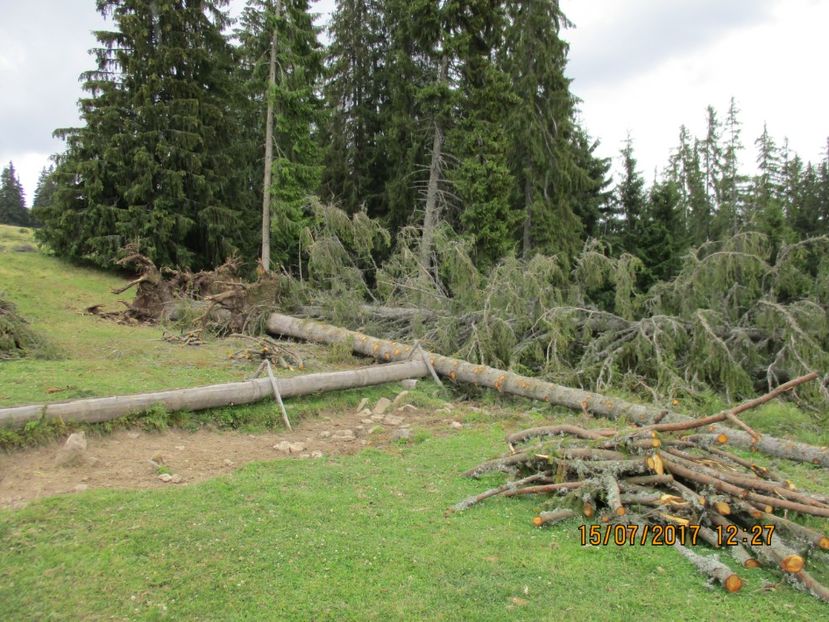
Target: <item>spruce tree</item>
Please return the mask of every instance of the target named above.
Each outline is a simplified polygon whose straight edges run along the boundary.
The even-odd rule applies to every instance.
[[[706,109],[706,136],[700,143],[700,147],[704,177],[705,194],[713,214],[717,212],[722,201],[721,192],[724,163],[720,144],[721,136],[721,125],[717,117],[715,109],[709,105]]]
[[[507,125],[511,139],[511,167],[517,183],[522,217],[522,251],[526,258],[532,251],[573,256],[581,247],[582,224],[576,213],[579,207],[575,200],[578,190],[591,186],[590,172],[581,166],[586,154],[577,154],[579,144],[574,119],[575,98],[569,90],[570,80],[564,76],[568,46],[561,37],[560,30],[571,25],[561,10],[558,0],[523,0],[506,2],[507,18],[503,63],[509,75],[516,102],[509,110]]]
[[[621,238],[622,247],[628,252],[635,255],[639,244],[639,237],[642,231],[644,213],[646,203],[645,182],[641,174],[637,169],[637,161],[634,154],[632,137],[628,134],[621,152],[622,162],[622,177],[616,189],[616,201],[623,219]]]
[[[106,267],[124,244],[134,241],[157,264],[201,268],[218,264],[243,244],[251,208],[240,193],[246,182],[234,173],[238,117],[235,112],[238,94],[232,72],[235,62],[233,51],[224,36],[226,0],[98,0],[98,10],[113,21],[114,30],[96,32],[99,47],[92,51],[98,66],[82,76],[88,96],[79,100],[84,126],[56,132],[67,140],[67,151],[59,157],[55,175],[57,188],[52,203],[38,213],[44,226],[38,236],[62,256],[87,259]]]
[[[611,183],[610,172],[612,164],[611,159],[598,157],[595,153],[599,146],[599,140],[591,140],[583,128],[577,126],[572,140],[577,166],[585,173],[586,181],[573,189],[572,196],[574,210],[581,223],[584,238],[599,237],[603,230],[603,222],[607,221],[608,211],[612,205],[612,191],[608,189]]]
[[[458,222],[462,233],[472,241],[477,264],[484,268],[491,266],[516,246],[515,232],[523,214],[514,208],[517,185],[509,163],[510,139],[504,121],[512,108],[520,102],[511,87],[511,79],[495,60],[495,53],[503,44],[506,15],[501,4],[483,0],[466,1],[452,0],[447,3],[448,21],[453,27],[451,46],[458,63],[457,123],[447,136],[447,151],[455,158],[457,165],[447,173],[461,206]]]
[[[713,237],[718,238],[732,236],[738,232],[740,228],[744,206],[744,186],[747,180],[739,172],[740,163],[739,159],[743,146],[740,139],[741,127],[738,118],[739,111],[736,104],[736,100],[732,97],[725,123],[720,150],[722,154],[722,175],[719,181],[719,207],[715,220]]]
[[[322,105],[317,94],[323,68],[323,56],[307,0],[249,0],[242,14],[236,34],[240,42],[240,54],[243,65],[242,73],[248,104],[245,137],[249,146],[251,176],[261,169],[266,111],[269,98],[273,106],[274,116],[272,181],[269,190],[273,200],[271,207],[271,251],[274,261],[289,266],[297,261],[299,235],[308,218],[305,210],[309,196],[318,192],[322,170],[318,131],[322,121]],[[275,87],[269,92],[269,71],[270,47],[275,39]]]
[[[818,213],[817,220],[817,229],[816,234],[829,234],[829,139],[827,139],[826,149],[824,158],[817,167],[817,209]]]
[[[383,216],[386,212],[384,195],[389,163],[383,155],[382,146],[384,142],[382,117],[388,100],[385,69],[388,56],[388,42],[384,20],[384,3],[379,0],[338,0],[329,28],[331,40],[327,61],[328,68],[324,91],[325,101],[330,115],[323,138],[326,148],[322,186],[323,197],[335,201],[348,213],[353,213],[365,207],[370,217]]]
[[[654,183],[650,191],[645,214],[641,227],[641,235],[635,253],[642,261],[647,269],[640,274],[640,286],[646,288],[655,281],[668,281],[677,274],[681,266],[683,253],[687,248],[687,237],[681,215],[679,189],[672,179]]]
[[[701,143],[697,140],[692,141],[686,126],[682,125],[680,129],[680,141],[677,150],[670,158],[669,171],[669,178],[676,183],[681,199],[680,204],[692,243],[698,245],[712,238],[712,223],[713,219],[712,206],[706,194],[705,183],[705,175],[700,158]]]
[[[32,225],[32,220],[29,211],[26,207],[24,191],[16,173],[13,162],[9,162],[0,175],[0,224],[20,226],[26,227]]]
[[[42,169],[39,176],[37,185],[34,194],[32,206],[32,217],[37,222],[37,214],[51,205],[57,187],[53,165]]]

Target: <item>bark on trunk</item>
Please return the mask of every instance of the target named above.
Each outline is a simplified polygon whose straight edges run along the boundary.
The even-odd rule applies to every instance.
[[[735,592],[740,590],[743,583],[739,576],[732,572],[731,569],[714,558],[701,556],[680,544],[676,543],[674,547],[679,553],[687,559],[699,570],[703,573],[715,579],[729,592]]]
[[[508,393],[565,407],[578,412],[588,412],[593,415],[615,420],[623,418],[642,426],[652,425],[658,419],[668,422],[693,421],[691,417],[672,412],[665,413],[663,409],[652,406],[637,404],[580,389],[570,388],[482,365],[475,365],[465,361],[435,354],[427,354],[436,372],[454,381],[463,381]],[[274,313],[268,318],[267,329],[270,333],[323,343],[348,343],[355,352],[387,361],[407,359],[413,347],[386,340],[380,339],[334,326]],[[756,443],[750,434],[721,425],[713,425],[713,440],[722,435],[734,446],[757,450],[772,456],[816,464],[829,468],[829,449],[764,435]]]
[[[182,410],[197,410],[250,403],[273,398],[273,388],[268,377],[249,381],[131,395],[77,400],[69,402],[24,406],[0,409],[0,427],[22,427],[26,422],[42,418],[91,423],[109,420],[145,411],[156,405],[161,405],[171,412]],[[381,365],[346,371],[314,374],[278,379],[279,393],[285,398],[322,392],[382,384],[410,378],[421,378],[429,373],[423,361],[418,359],[409,362]]]
[[[435,121],[433,143],[431,158],[424,216],[423,231],[420,248],[420,258],[422,266],[428,271],[430,267],[430,262],[432,242],[434,235],[434,231],[438,221],[438,185],[440,180],[443,139],[444,140],[442,123],[439,116]],[[448,57],[444,54],[440,63],[438,78],[438,84],[442,85],[446,80],[448,68]]]
[[[276,80],[277,27],[274,26],[271,43],[269,66],[269,73],[267,102],[265,152],[261,233],[261,260],[262,268],[266,273],[270,272],[270,215],[271,181],[273,161],[274,91]],[[280,2],[276,1],[275,10],[278,15],[280,9]]]

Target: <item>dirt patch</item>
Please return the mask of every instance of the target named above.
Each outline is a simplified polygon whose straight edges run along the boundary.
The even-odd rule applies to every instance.
[[[434,412],[405,406],[380,416],[366,412],[331,413],[300,422],[292,432],[255,434],[204,430],[193,432],[177,430],[155,433],[134,430],[121,431],[105,436],[89,436],[83,463],[73,466],[56,466],[56,458],[63,443],[53,443],[43,447],[0,454],[0,508],[20,508],[35,499],[96,488],[139,489],[191,484],[230,472],[249,462],[279,459],[315,459],[321,456],[355,453],[368,446],[384,446],[399,438],[406,438],[405,430],[429,428],[434,434],[453,433],[458,425],[452,426],[453,414],[444,409]],[[177,476],[174,483],[161,481],[161,473]],[[161,471],[153,462],[163,465]]]

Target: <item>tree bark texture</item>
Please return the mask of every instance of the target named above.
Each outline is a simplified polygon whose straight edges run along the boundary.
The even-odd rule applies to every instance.
[[[0,427],[21,427],[27,422],[41,418],[90,423],[105,421],[145,411],[156,405],[161,405],[169,411],[187,410],[191,411],[250,403],[273,398],[273,388],[269,377],[247,381],[123,396],[84,399],[67,402],[24,406],[0,409]],[[407,362],[373,366],[354,370],[313,374],[277,379],[279,392],[283,398],[305,395],[321,392],[370,386],[425,376],[429,373],[423,361],[418,359]]]
[[[495,389],[500,392],[507,393],[541,401],[612,420],[623,419],[641,426],[652,425],[655,421],[676,422],[694,421],[694,418],[649,405],[638,404],[580,389],[567,387],[483,365],[477,365],[462,360],[431,353],[426,353],[436,371],[454,382],[461,381]],[[412,352],[412,346],[377,338],[331,325],[274,313],[267,320],[267,329],[270,333],[321,343],[348,343],[355,352],[384,361],[406,360]],[[759,451],[772,456],[816,464],[829,468],[829,448],[819,447],[766,435],[756,439],[746,432],[721,425],[712,425],[713,437],[726,436],[729,444],[742,448]]]

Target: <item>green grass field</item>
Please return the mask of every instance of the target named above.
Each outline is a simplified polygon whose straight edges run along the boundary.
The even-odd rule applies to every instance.
[[[683,559],[666,547],[581,547],[575,520],[542,531],[529,524],[541,501],[537,499],[494,499],[461,514],[444,515],[450,504],[504,480],[496,475],[482,481],[463,479],[458,473],[503,450],[503,436],[511,421],[469,412],[467,429],[449,436],[421,436],[416,443],[313,461],[282,460],[250,464],[231,475],[190,486],[144,491],[95,490],[43,500],[22,509],[0,511],[0,620],[556,620],[560,619],[825,620],[827,605],[778,582],[778,576],[764,570],[740,571],[747,585],[735,596],[712,587]],[[240,379],[251,371],[232,366],[226,357],[237,345],[218,340],[196,349],[164,343],[157,327],[123,327],[80,313],[89,304],[116,302],[109,289],[120,282],[116,277],[69,265],[39,253],[18,253],[10,248],[29,237],[14,228],[0,227],[0,288],[63,355],[61,359],[0,362],[0,406],[89,395],[105,395]],[[804,440],[826,443],[828,435],[806,414],[787,406],[771,406],[745,418],[754,425],[780,433],[795,431]],[[295,420],[357,400],[355,392],[290,401],[289,410]],[[276,425],[271,404],[237,409],[233,425]],[[794,479],[827,490],[825,473],[806,466],[787,469]],[[508,400],[505,409],[528,410],[529,402]],[[48,394],[47,387],[71,387],[63,393]],[[419,388],[425,405],[433,391]],[[320,355],[318,368],[332,364]],[[215,419],[216,413],[189,418]]]

